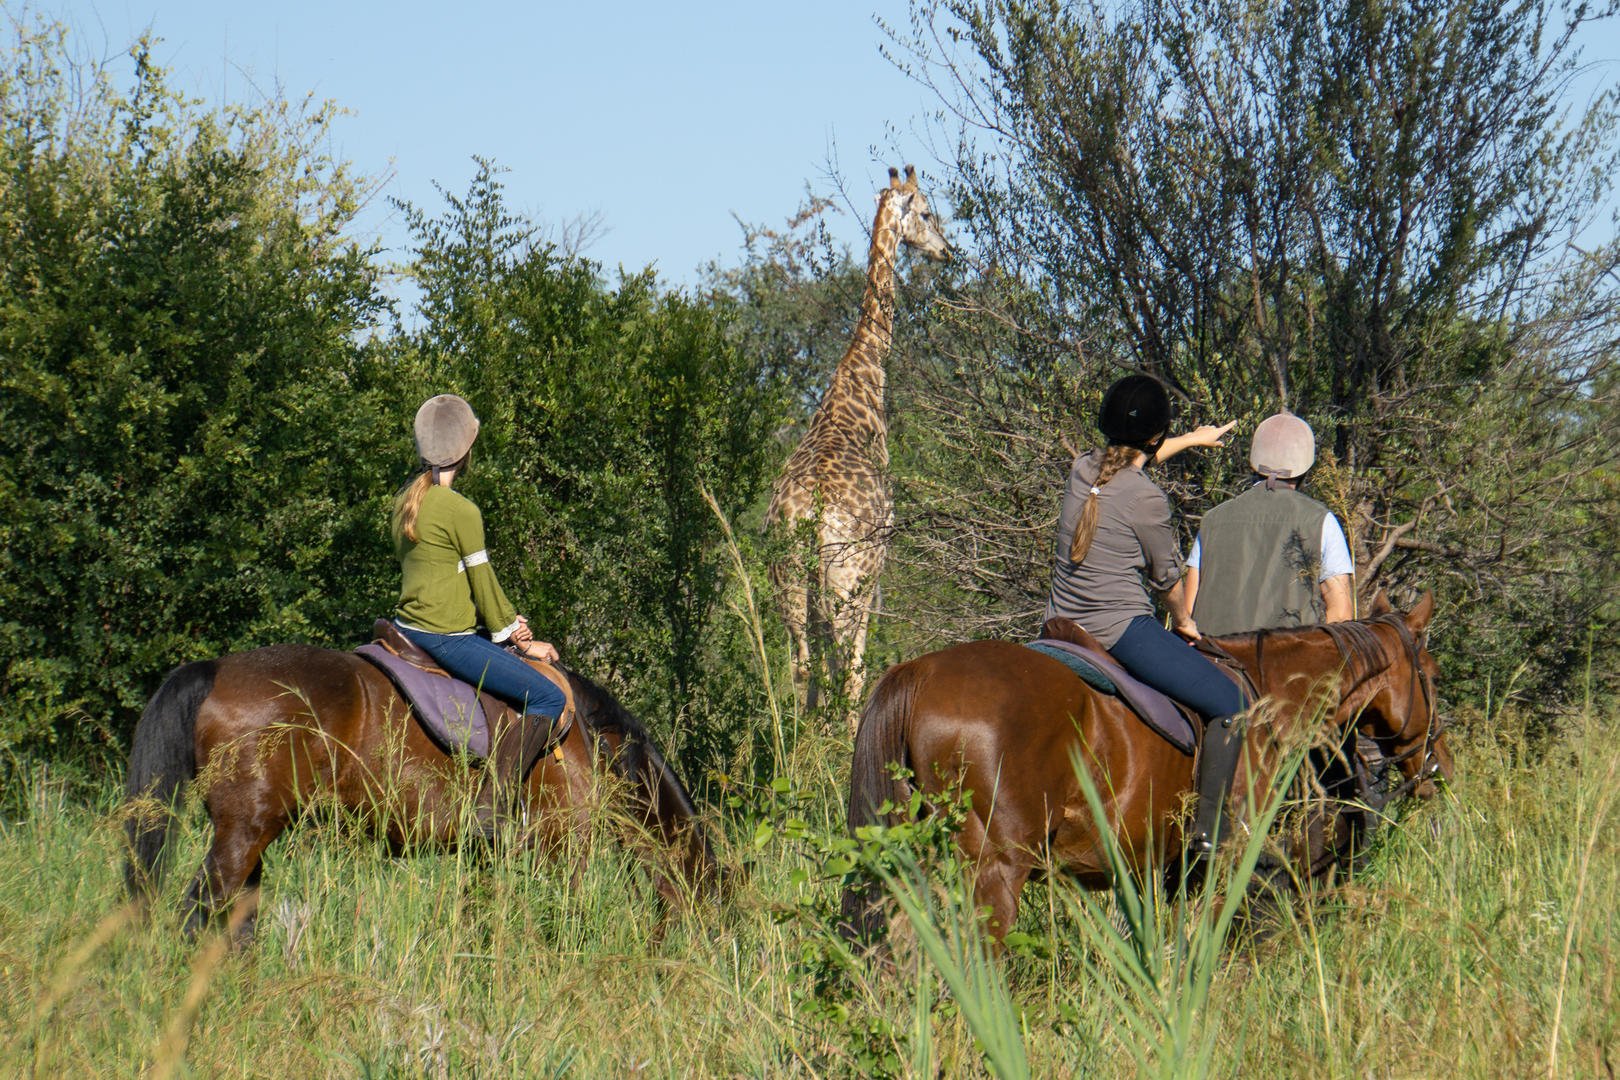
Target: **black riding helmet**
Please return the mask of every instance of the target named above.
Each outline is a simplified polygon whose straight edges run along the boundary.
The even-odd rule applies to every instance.
[[[1102,434],[1112,443],[1144,449],[1167,431],[1170,423],[1170,399],[1160,381],[1146,375],[1131,375],[1116,381],[1104,395],[1099,413],[1098,426]]]

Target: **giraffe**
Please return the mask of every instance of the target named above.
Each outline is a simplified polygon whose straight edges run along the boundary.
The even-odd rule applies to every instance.
[[[901,242],[934,260],[948,257],[948,246],[917,183],[915,168],[907,165],[903,183],[896,168],[889,169],[889,186],[877,194],[864,293],[852,341],[835,371],[805,435],[775,483],[765,526],[795,532],[804,524],[814,527],[814,566],[806,566],[806,544],[793,543],[791,553],[770,566],[770,576],[792,640],[795,690],[808,709],[817,703],[811,643],[818,644],[831,672],[844,671],[848,701],[859,703],[864,684],[862,662],[872,606],[893,520],[887,474],[888,459],[885,405],[885,362],[891,347],[894,319],[896,255]],[[852,736],[859,708],[848,715]]]

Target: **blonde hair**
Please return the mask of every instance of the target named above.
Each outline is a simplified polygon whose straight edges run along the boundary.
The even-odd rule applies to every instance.
[[[395,500],[392,515],[395,530],[402,533],[409,540],[414,543],[419,539],[416,528],[416,524],[422,500],[433,483],[432,469],[424,469],[398,493]]]
[[[421,472],[396,495],[392,516],[393,527],[414,543],[420,539],[416,527],[421,504],[428,490],[437,484],[441,473],[450,472],[457,476],[463,476],[470,467],[472,452],[470,448],[459,460],[448,466],[424,466]]]
[[[1131,464],[1139,451],[1133,447],[1115,444],[1108,446],[1104,452],[1098,475],[1091,485],[1091,493],[1083,505],[1072,536],[1069,560],[1073,565],[1080,565],[1088,552],[1093,540],[1099,515],[1099,491],[1111,481],[1117,473]]]

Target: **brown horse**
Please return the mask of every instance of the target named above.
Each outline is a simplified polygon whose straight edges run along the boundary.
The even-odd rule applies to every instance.
[[[1194,792],[1194,761],[1139,721],[1120,699],[1095,692],[1060,662],[1014,642],[976,641],[931,653],[890,668],[876,687],[864,711],[856,741],[848,815],[850,829],[881,822],[880,804],[906,805],[914,781],[928,798],[958,783],[971,802],[957,843],[976,872],[975,904],[990,911],[989,932],[999,941],[1015,923],[1020,890],[1037,866],[1065,870],[1093,889],[1110,884],[1108,854],[1071,762],[1080,754],[1097,783],[1110,828],[1138,873],[1169,866],[1182,847],[1183,805]],[[1432,795],[1434,774],[1449,778],[1453,766],[1436,715],[1433,682],[1437,669],[1426,648],[1425,635],[1434,604],[1427,593],[1409,614],[1399,614],[1380,596],[1371,617],[1358,622],[1231,636],[1217,639],[1266,699],[1252,720],[1234,787],[1261,806],[1288,749],[1310,739],[1301,726],[1318,719],[1353,740],[1355,731],[1372,738],[1406,779],[1403,789]],[[870,892],[852,889],[843,898],[850,931],[869,940],[883,917]],[[1308,838],[1318,848],[1332,849],[1343,823],[1318,821]],[[1314,874],[1317,852],[1296,850]],[[896,764],[911,774],[912,781],[893,775]]]
[[[155,888],[177,801],[185,784],[196,779],[213,827],[213,842],[189,895],[187,930],[192,933],[227,904],[234,905],[233,923],[251,934],[264,850],[309,806],[335,804],[374,818],[396,846],[455,841],[464,830],[493,828],[488,814],[469,813],[486,771],[447,754],[418,726],[387,676],[359,655],[300,645],[278,645],[179,666],[149,702],[135,730],[128,775],[130,857],[126,877],[133,896],[145,900]],[[599,772],[617,773],[631,813],[644,834],[668,846],[672,858],[654,860],[654,882],[667,901],[718,883],[715,858],[685,789],[639,722],[605,689],[569,671],[576,721],[553,751],[541,757],[510,800],[521,841],[556,851],[588,827]]]

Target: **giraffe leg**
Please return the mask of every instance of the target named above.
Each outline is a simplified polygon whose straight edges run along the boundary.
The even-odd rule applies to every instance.
[[[810,641],[809,591],[803,581],[786,586],[782,591],[782,614],[789,633],[792,652],[792,675],[796,698],[806,710],[813,707],[815,691],[812,666],[813,662]]]
[[[859,609],[849,621],[840,651],[845,655],[844,697],[848,704],[848,722],[852,740],[856,734],[863,705],[865,676],[865,649],[870,620],[870,611],[857,600],[855,604]]]
[[[877,569],[868,558],[859,561],[847,555],[829,568],[828,592],[835,597],[831,619],[833,642],[832,653],[836,658],[840,690],[852,739],[858,726],[864,691],[865,675],[865,651],[872,609],[873,589]]]
[[[810,588],[806,568],[799,559],[789,559],[771,565],[769,572],[779,610],[790,638],[792,673],[796,701],[806,711],[813,708],[815,695],[811,638],[813,632]]]

